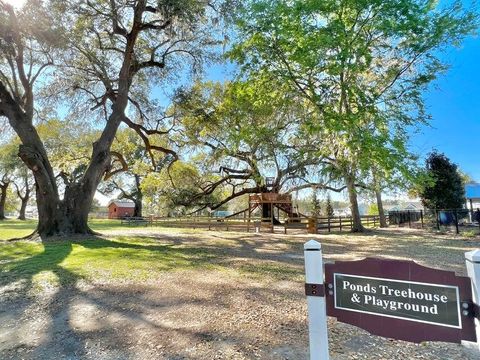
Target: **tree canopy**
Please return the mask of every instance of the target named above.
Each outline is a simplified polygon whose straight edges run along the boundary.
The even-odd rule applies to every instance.
[[[321,158],[315,153],[309,141],[310,137],[300,131],[300,126],[308,115],[308,109],[300,98],[286,89],[278,82],[263,83],[252,80],[246,81],[237,81],[224,84],[209,82],[195,84],[177,95],[175,105],[176,115],[181,126],[181,142],[191,151],[192,157],[204,174],[217,174],[216,181],[210,179],[201,186],[202,191],[198,196],[207,195],[219,188],[225,188],[229,195],[216,204],[203,204],[214,209],[237,197],[245,194],[272,191],[290,192],[303,185],[311,186],[312,178],[317,179],[323,175],[315,167],[321,164]],[[267,190],[265,181],[267,177],[272,178],[271,190]],[[325,183],[314,182],[320,188],[328,188]]]
[[[318,136],[317,149],[330,173],[343,181],[348,188],[355,230],[361,230],[356,193],[356,184],[362,171],[367,171],[373,163],[378,169],[392,167],[392,163],[400,163],[406,151],[406,127],[429,120],[424,108],[422,93],[438,74],[447,69],[439,54],[439,50],[458,43],[476,27],[477,17],[473,12],[463,9],[459,1],[446,6],[431,1],[393,0],[364,1],[360,0],[336,1],[293,1],[285,2],[256,0],[247,2],[237,21],[239,32],[238,40],[229,55],[241,64],[244,75],[267,80],[280,79],[310,104],[312,112],[304,124],[307,132]]]

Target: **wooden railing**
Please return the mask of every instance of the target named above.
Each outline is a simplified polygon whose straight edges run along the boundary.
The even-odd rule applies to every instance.
[[[283,228],[283,232],[286,234],[288,230],[302,230],[311,233],[339,231],[351,231],[353,224],[352,217],[346,216],[324,217],[280,217],[280,224],[273,223],[272,218],[251,217],[250,219],[241,215],[240,216],[227,218],[223,217],[195,216],[165,217],[158,217],[152,216],[141,218],[128,218],[121,221],[121,223],[129,226],[136,225],[189,228],[228,231],[267,232],[273,232]],[[364,227],[373,228],[380,225],[380,219],[378,215],[365,215],[360,217]]]
[[[136,225],[143,225],[147,226],[149,223],[150,222],[148,218],[142,217],[125,217],[121,219],[121,223],[122,225],[125,224],[129,226]]]
[[[276,202],[283,203],[287,202],[291,204],[292,198],[291,194],[268,193],[261,193],[259,194],[253,194],[249,195],[249,201],[252,203],[263,203],[261,202],[267,203]]]

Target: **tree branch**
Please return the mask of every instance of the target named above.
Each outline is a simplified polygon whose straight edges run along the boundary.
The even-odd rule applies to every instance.
[[[114,159],[111,164],[109,169],[107,169],[106,174],[105,172],[104,179],[105,181],[109,179],[113,176],[118,173],[123,172],[128,170],[128,165],[122,154],[119,153],[115,151],[110,151],[110,154],[115,157],[119,163],[120,162],[121,166],[123,166],[112,171],[111,170],[115,161]]]

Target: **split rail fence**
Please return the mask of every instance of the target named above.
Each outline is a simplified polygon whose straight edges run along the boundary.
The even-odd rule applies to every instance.
[[[225,217],[203,216],[157,217],[153,216],[145,217],[131,217],[120,220],[122,225],[133,226],[155,226],[172,227],[215,229],[226,231],[269,232],[282,232],[286,234],[289,231],[305,231],[309,233],[316,233],[338,231],[351,231],[353,223],[352,217],[348,216],[322,217],[289,217],[271,218],[251,217],[250,222],[247,216],[240,214],[235,216]],[[438,209],[434,210],[416,210],[390,211],[386,217],[387,223],[391,226],[418,228],[426,227],[452,231],[459,233],[461,229],[479,228],[480,224],[470,219],[471,215],[467,209]],[[379,227],[380,219],[378,215],[363,215],[361,219],[363,226],[369,228]]]
[[[124,218],[120,223],[130,226],[152,226],[173,227],[227,231],[268,232],[282,232],[286,234],[289,231],[316,233],[338,231],[351,231],[353,224],[352,217],[348,216],[322,217],[282,217],[279,219],[253,217],[249,220],[246,216],[238,215],[240,216],[228,217],[191,216],[171,217],[158,217],[152,216],[140,218]],[[380,217],[377,215],[366,215],[361,217],[362,225],[368,228],[380,227]],[[419,220],[412,215],[409,224],[411,225]],[[389,222],[389,216],[387,215],[387,222]],[[398,222],[397,226],[404,223]]]

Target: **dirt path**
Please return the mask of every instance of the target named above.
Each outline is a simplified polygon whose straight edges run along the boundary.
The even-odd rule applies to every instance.
[[[262,235],[200,231],[196,232],[168,231],[163,234],[143,229],[136,231],[137,235],[152,237],[162,243],[206,248],[217,254],[213,268],[153,273],[150,279],[142,283],[125,283],[105,281],[78,281],[75,286],[33,288],[26,292],[14,292],[15,283],[0,289],[0,359],[262,359],[307,359],[306,305],[303,290],[303,269],[302,244],[310,237],[298,235]],[[331,235],[317,236],[323,244],[325,257],[329,261],[382,255],[388,257],[418,260],[421,264],[464,273],[463,253],[480,246],[480,241],[456,239],[405,230],[391,230],[362,236]],[[329,319],[331,359],[479,359],[479,354],[456,344],[430,343],[417,345],[370,336],[366,332]],[[120,235],[111,231],[110,236]]]

